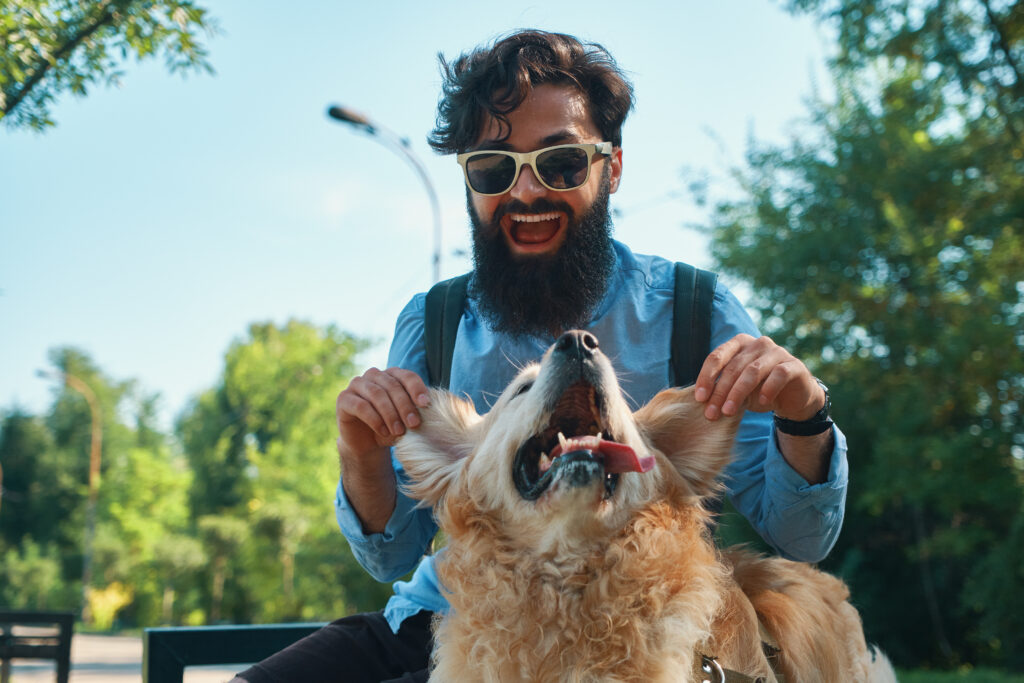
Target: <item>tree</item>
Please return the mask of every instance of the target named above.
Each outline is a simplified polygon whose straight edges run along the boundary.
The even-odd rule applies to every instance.
[[[332,327],[322,328],[292,320],[284,325],[256,324],[226,352],[224,370],[218,385],[199,396],[180,418],[176,429],[195,477],[191,493],[191,515],[205,524],[206,552],[214,561],[210,604],[217,606],[217,616],[235,621],[273,621],[335,617],[356,609],[379,608],[386,598],[385,591],[358,566],[337,529],[331,507],[338,479],[334,409],[337,394],[356,372],[355,357],[366,343]],[[224,542],[211,531],[226,528],[227,519],[244,523],[245,534],[229,554],[223,551]]]
[[[1005,588],[1020,580],[1021,513],[1024,508],[1024,431],[1019,411],[1024,398],[1024,164],[1015,60],[1024,38],[1019,4],[998,8],[987,2],[807,2],[790,3],[798,9],[816,9],[839,24],[842,46],[834,67],[838,93],[835,104],[815,104],[808,132],[785,147],[753,146],[739,177],[743,198],[719,203],[712,221],[714,255],[721,270],[751,283],[763,330],[807,362],[833,389],[836,417],[851,441],[852,488],[844,534],[826,564],[850,581],[869,632],[902,665],[996,664],[1024,668],[1021,592]]]
[[[116,619],[146,625],[173,611],[173,591],[198,587],[194,547],[180,550],[189,556],[172,564],[189,575],[166,582],[159,572],[168,565],[164,545],[170,539],[181,538],[190,528],[187,493],[192,479],[185,460],[153,425],[155,397],[142,395],[134,383],[107,378],[84,352],[62,347],[50,353],[56,376],[72,375],[93,393],[103,429],[101,468],[97,486],[96,522],[89,603],[97,625],[112,624]],[[82,393],[60,383],[49,413],[42,419],[11,409],[0,422],[0,463],[5,469],[4,504],[0,511],[0,603],[77,610],[82,605],[83,545],[88,489],[92,412]]]
[[[45,455],[53,449],[52,439],[42,420],[14,408],[5,415],[0,427],[0,464],[3,468],[2,494],[3,498],[0,510],[0,540],[7,546],[18,546],[25,537],[33,537],[45,542],[52,538],[51,531],[52,523],[47,523],[46,508],[51,504],[46,493],[55,491],[57,475],[55,468],[50,467]]]
[[[969,104],[964,121],[979,117],[993,121],[1020,145],[1024,134],[1024,5],[1018,0],[875,0],[868,2],[857,0],[787,0],[790,11],[814,14],[837,29],[839,51],[834,62],[843,70],[859,70],[879,60],[916,73],[923,86],[942,94],[945,103],[955,105]]]
[[[59,94],[68,91],[80,96],[85,95],[88,87],[97,83],[118,84],[122,73],[117,66],[131,54],[140,61],[163,53],[167,67],[172,73],[202,70],[212,72],[205,47],[199,42],[200,31],[211,35],[217,27],[205,10],[190,0],[99,0],[95,2],[81,2],[77,0],[8,0],[0,5],[0,118],[8,127],[40,130],[55,124],[50,117],[50,106]]]

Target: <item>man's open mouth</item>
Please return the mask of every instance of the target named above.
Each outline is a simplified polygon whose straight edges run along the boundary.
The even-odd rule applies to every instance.
[[[531,250],[546,247],[558,236],[567,220],[564,212],[554,212],[524,214],[514,213],[506,214],[501,221],[503,229],[513,245],[519,249]]]
[[[537,500],[565,470],[572,470],[571,481],[578,485],[588,483],[590,478],[603,474],[605,499],[612,498],[619,481],[620,473],[630,471],[645,472],[652,468],[655,460],[651,455],[639,458],[631,447],[618,442],[608,430],[603,396],[588,382],[580,380],[566,389],[553,410],[547,426],[520,446],[513,460],[513,480],[517,490],[525,500]]]

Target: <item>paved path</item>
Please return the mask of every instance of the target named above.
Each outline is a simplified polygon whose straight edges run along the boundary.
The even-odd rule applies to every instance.
[[[142,681],[142,642],[140,637],[104,636],[74,633],[72,640],[72,664],[70,683],[138,683]],[[56,680],[54,663],[45,661],[14,660],[12,670],[11,683],[52,683]],[[184,683],[222,683],[229,680],[244,666],[190,667],[185,670]]]

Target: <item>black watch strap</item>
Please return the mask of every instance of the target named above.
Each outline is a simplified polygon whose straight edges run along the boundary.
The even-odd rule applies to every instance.
[[[775,415],[774,419],[775,429],[780,432],[795,436],[811,436],[820,434],[831,429],[834,423],[830,417],[831,405],[830,395],[827,387],[820,379],[814,379],[822,388],[825,395],[825,404],[816,414],[807,420],[799,421],[785,418]]]

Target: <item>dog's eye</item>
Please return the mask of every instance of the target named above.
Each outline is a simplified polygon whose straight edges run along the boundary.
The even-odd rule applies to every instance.
[[[533,381],[527,382],[520,386],[512,397],[513,399],[517,397],[530,390],[533,385]]]

